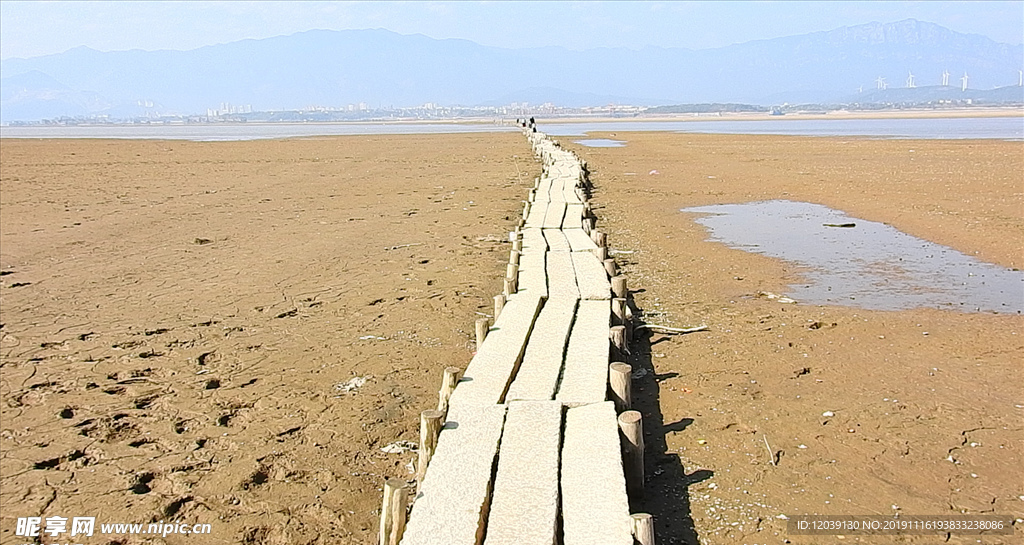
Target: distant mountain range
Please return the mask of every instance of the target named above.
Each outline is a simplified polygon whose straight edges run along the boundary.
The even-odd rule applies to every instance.
[[[748,42],[715,49],[696,50],[647,47],[643,49],[609,48],[573,51],[557,47],[511,49],[483,46],[466,40],[429,38],[421,35],[401,35],[386,30],[308,31],[286,36],[213,45],[187,51],[128,51],[100,52],[82,46],[57,55],[0,61],[0,121],[91,115],[201,114],[224,103],[251,105],[254,110],[280,110],[365,103],[372,107],[412,106],[428,102],[443,105],[471,105],[551,102],[564,106],[604,105],[610,102],[649,106],[684,103],[729,102],[765,105],[804,102],[834,102],[860,95],[860,101],[870,96],[878,77],[886,78],[890,93],[903,86],[910,72],[920,87],[937,85],[945,69],[959,92],[960,76],[967,72],[972,90],[1016,85],[1024,62],[1024,46],[998,43],[979,35],[963,34],[925,21],[907,20],[894,23],[873,23],[796,36]]]

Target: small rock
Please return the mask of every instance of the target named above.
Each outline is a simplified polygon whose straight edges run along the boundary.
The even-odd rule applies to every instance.
[[[335,386],[335,390],[343,392],[349,392],[354,391],[364,385],[367,381],[368,377],[357,376],[344,383],[340,383]]]
[[[410,451],[414,451],[418,449],[418,446],[410,441],[400,440],[387,445],[379,450],[383,452],[391,454],[399,454]]]
[[[831,417],[835,416],[835,413],[832,411],[826,411],[822,413],[823,418],[824,417]]]

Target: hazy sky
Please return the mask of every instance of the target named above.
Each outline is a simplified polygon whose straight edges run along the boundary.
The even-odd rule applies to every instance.
[[[1002,43],[1021,44],[1024,36],[1024,1],[956,2],[871,1],[867,2],[525,2],[203,2],[196,1],[120,2],[81,1],[63,2],[0,0],[0,58],[27,57],[56,53],[81,45],[104,51],[131,49],[187,49],[250,38],[263,38],[313,29],[346,29],[383,28],[404,34],[422,34],[435,38],[462,38],[486,45],[509,47],[561,46],[572,49],[655,46],[700,49],[878,21],[890,22],[911,18],[933,22],[960,32],[982,34]]]

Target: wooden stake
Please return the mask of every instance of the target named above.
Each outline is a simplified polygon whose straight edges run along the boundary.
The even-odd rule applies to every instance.
[[[444,419],[444,413],[439,410],[428,410],[421,413],[420,443],[418,453],[418,461],[416,477],[418,482],[422,483],[430,461],[436,449],[438,438]]]
[[[476,320],[476,345],[477,351],[479,351],[486,338],[489,328],[489,318],[481,318]]]
[[[379,533],[379,545],[389,545],[393,527],[393,498],[397,489],[404,487],[405,483],[397,479],[387,479],[384,484]]]
[[[506,301],[505,295],[499,294],[494,297],[494,318],[496,322],[501,312]]]
[[[590,236],[593,242],[598,246],[602,246],[599,241],[602,234],[600,230],[592,229],[590,233]]]
[[[625,326],[619,325],[610,327],[610,340],[615,350],[613,357],[620,359],[625,359],[628,354],[625,333]]]
[[[609,370],[609,381],[612,401],[615,403],[616,411],[620,413],[631,409],[631,386],[632,370],[630,365],[620,362],[610,363]]]
[[[614,259],[607,258],[603,260],[604,266],[609,278],[616,276],[617,272],[617,268],[616,263]]]
[[[594,253],[598,260],[602,262],[608,258],[607,247],[603,246],[599,246],[594,252]]]
[[[644,480],[644,446],[642,426],[642,416],[638,411],[628,410],[619,415],[618,420],[619,427],[622,438],[623,454],[623,461],[626,479],[627,491],[631,496],[638,498],[643,496]]]
[[[403,485],[395,489],[393,493],[391,505],[392,513],[391,517],[392,521],[392,526],[388,545],[399,545],[405,530],[406,526],[408,510],[408,496],[404,481],[397,480],[398,484]]]
[[[519,265],[520,261],[521,252],[516,250],[510,250],[509,264]]]
[[[448,402],[458,383],[462,376],[463,371],[457,367],[445,367],[443,374],[442,383],[439,395],[438,411],[446,414],[448,409]]]
[[[627,321],[626,316],[626,299],[624,298],[616,297],[611,300],[613,319],[613,325],[625,325]]]
[[[506,277],[512,279],[514,284],[517,283],[518,275],[518,264],[509,263],[507,264]]]
[[[512,242],[512,248],[513,250],[521,252],[522,250],[522,241],[521,239],[517,239]]]
[[[597,238],[595,242],[599,247],[603,248],[607,248],[607,234],[603,232],[598,231]]]
[[[632,514],[633,535],[636,541],[639,545],[655,545],[655,538],[653,518],[650,514],[642,513]]]
[[[625,276],[619,275],[611,278],[612,293],[613,292],[617,298],[628,298],[628,294],[627,281]]]
[[[512,280],[508,278],[505,278],[504,281],[503,294],[506,299],[516,292],[515,286]]]

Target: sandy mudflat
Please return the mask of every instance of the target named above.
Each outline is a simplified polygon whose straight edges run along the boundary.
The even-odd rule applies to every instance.
[[[209,521],[213,535],[149,540],[110,535],[84,543],[373,544],[382,479],[407,475],[413,453],[385,454],[379,448],[398,440],[417,441],[418,413],[434,404],[442,367],[468,363],[476,314],[489,312],[507,260],[507,237],[538,168],[522,135],[515,134],[363,136],[228,143],[4,140],[0,149],[0,323],[0,543],[13,544],[17,516],[97,516],[98,522]],[[681,336],[639,336],[632,363],[649,371],[634,384],[648,434],[647,499],[633,507],[656,515],[660,543],[783,543],[783,513],[865,514],[985,512],[1024,516],[1022,318],[932,311],[874,312],[850,308],[786,305],[753,296],[759,291],[783,292],[797,272],[782,262],[705,242],[706,231],[678,208],[776,198],[816,201],[1010,267],[1020,267],[1024,237],[1024,159],[1019,142],[962,142],[618,133],[626,148],[574,148],[590,162],[600,228],[606,229],[631,282],[639,312],[650,322],[679,326],[707,323],[712,331]],[[944,539],[876,537],[861,541],[931,543]],[[788,537],[793,543],[840,543],[832,538]],[[764,437],[780,455],[777,468],[769,464]],[[366,384],[347,393],[336,388],[362,376]]]
[[[30,516],[97,516],[97,522],[148,522],[162,519],[213,523],[210,536],[168,537],[166,543],[372,543],[376,537],[380,487],[386,477],[406,476],[415,453],[387,454],[379,449],[397,440],[418,441],[418,412],[434,407],[443,367],[469,362],[476,312],[489,312],[508,258],[507,233],[539,168],[524,137],[514,134],[360,137],[221,143],[149,141],[2,141],[2,157],[2,341],[0,455],[0,543],[17,543],[15,518]],[[111,535],[84,543],[164,543]],[[366,384],[347,394],[335,386],[363,376]]]
[[[613,138],[628,141],[623,148],[588,148],[567,143],[589,162],[601,228],[606,230],[619,257],[647,322],[682,327],[706,323],[711,331],[680,336],[650,335],[634,345],[633,365],[653,370],[638,382],[648,438],[648,499],[633,508],[655,513],[662,543],[736,544],[745,543],[945,543],[945,536],[878,537],[788,536],[780,514],[860,515],[990,513],[1024,516],[1024,317],[929,310],[883,312],[844,307],[782,304],[757,296],[758,292],[782,293],[799,272],[786,263],[705,241],[708,232],[679,208],[712,204],[784,199],[821,203],[863,219],[889,223],[904,231],[1007,267],[1021,267],[1024,251],[1024,156],[1019,141],[929,141],[638,133],[617,133]],[[983,543],[1020,543],[1017,537],[985,537]],[[779,455],[777,468],[771,465],[764,438]],[[974,543],[977,537],[953,536],[950,543]],[[590,134],[611,139],[612,133]]]

